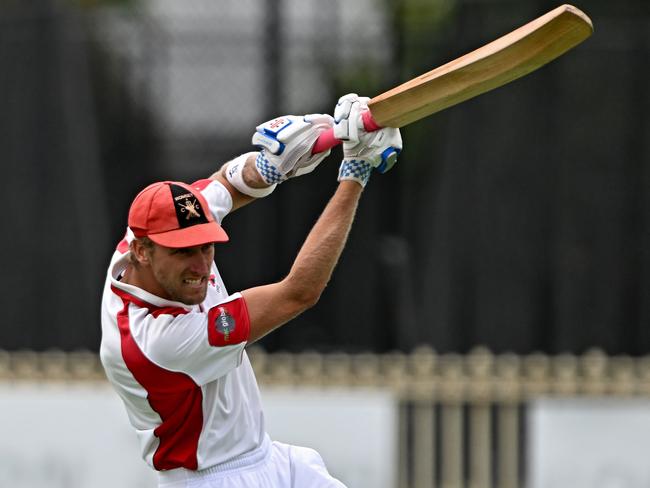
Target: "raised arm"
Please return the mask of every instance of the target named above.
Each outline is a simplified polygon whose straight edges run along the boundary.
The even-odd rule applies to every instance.
[[[278,283],[246,289],[242,293],[247,305],[251,325],[250,330],[249,342],[255,341],[317,303],[329,280],[346,242],[351,227],[362,190],[361,185],[350,181],[342,181],[302,246],[287,277]]]
[[[330,154],[330,150],[312,155],[312,147],[320,134],[331,127],[333,120],[331,116],[324,114],[311,114],[302,116],[289,115],[278,117],[258,126],[252,137],[252,143],[260,148],[260,152],[241,155],[223,165],[211,178],[222,183],[231,194],[233,201],[233,211],[249,203],[255,199],[270,195],[277,185],[289,179],[311,172]]]
[[[344,142],[344,157],[339,170],[339,186],[304,242],[286,278],[277,283],[248,289],[242,292],[247,305],[250,322],[249,343],[257,340],[315,304],[326,286],[344,247],[355,215],[359,199],[373,169],[381,166],[390,147],[397,154],[403,145],[398,129],[385,129],[372,133],[367,133],[362,129],[361,115],[365,107],[365,99],[356,100],[355,96],[348,96],[346,108],[338,108],[338,122],[348,127],[356,124],[351,134],[347,128],[338,128],[338,134]]]

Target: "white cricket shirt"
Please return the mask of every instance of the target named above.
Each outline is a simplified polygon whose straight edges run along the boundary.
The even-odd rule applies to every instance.
[[[256,379],[244,348],[249,337],[249,320],[245,302],[240,294],[229,295],[213,262],[206,299],[199,305],[191,306],[163,299],[134,286],[123,283],[119,280],[128,263],[128,244],[134,238],[129,229],[125,238],[117,247],[108,270],[102,300],[102,337],[100,356],[108,378],[123,401],[130,421],[139,438],[143,459],[157,471],[184,468],[192,470],[209,468],[261,447],[265,435],[264,421]],[[191,185],[203,194],[219,224],[232,207],[231,195],[220,183],[210,180],[201,180]]]

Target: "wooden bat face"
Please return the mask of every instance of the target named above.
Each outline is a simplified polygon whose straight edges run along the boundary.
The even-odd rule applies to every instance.
[[[560,56],[586,39],[593,33],[593,26],[588,16],[574,6],[563,5],[482,47],[371,99],[368,105],[371,113],[364,115],[364,125],[368,131],[376,130],[381,127],[402,127],[427,116],[501,86],[534,71]],[[322,134],[314,145],[312,153],[322,152],[339,143],[331,130]]]
[[[592,22],[582,11],[570,5],[562,5],[514,31],[478,49],[373,98],[368,104],[374,121],[381,127],[402,127],[427,116],[508,83],[538,69],[583,41],[593,33]]]

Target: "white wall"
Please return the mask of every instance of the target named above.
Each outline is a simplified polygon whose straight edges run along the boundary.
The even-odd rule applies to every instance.
[[[27,384],[13,387],[0,384],[0,487],[25,488],[144,488],[156,486],[157,476],[148,470],[139,455],[136,436],[130,428],[121,402],[115,393],[107,386],[94,388],[87,386],[40,386]]]
[[[529,413],[528,473],[529,488],[645,488],[650,486],[650,399],[544,399],[532,403]]]
[[[390,393],[374,390],[265,389],[261,392],[266,414],[267,430],[273,439],[292,444],[312,447],[319,451],[332,475],[343,481],[351,488],[359,487],[392,488],[396,486],[397,478],[398,413],[396,400]]]
[[[156,474],[141,461],[136,436],[129,425],[120,400],[108,385],[49,385],[21,384],[12,386],[0,383],[0,487],[23,488],[151,488],[156,486]],[[317,448],[327,463],[331,472],[351,487],[366,486],[389,488],[393,486],[396,473],[397,415],[396,402],[390,394],[381,391],[321,390],[292,390],[270,389],[263,391],[269,433],[277,440]]]

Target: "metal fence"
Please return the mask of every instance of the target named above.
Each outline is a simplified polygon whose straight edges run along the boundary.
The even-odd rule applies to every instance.
[[[536,354],[521,356],[510,354],[494,355],[484,348],[477,348],[468,355],[438,354],[426,346],[409,353],[372,354],[266,353],[262,348],[249,348],[249,355],[260,383],[265,386],[322,387],[373,387],[393,391],[400,402],[398,463],[399,488],[439,487],[444,488],[513,488],[525,485],[526,428],[525,423],[528,402],[541,397],[650,397],[650,357],[608,356],[596,349],[579,356],[566,354],[555,356]],[[9,352],[0,350],[0,382],[39,381],[104,382],[105,378],[97,354],[85,351],[67,353],[56,351],[37,353],[30,351]]]
[[[0,346],[6,350],[99,347],[99,299],[110,253],[123,234],[129,202],[142,187],[157,179],[195,179],[212,173],[225,159],[250,148],[250,131],[273,114],[330,111],[337,97],[348,90],[373,95],[492,40],[555,6],[541,0],[449,0],[267,1],[258,0],[118,2],[125,7],[77,7],[101,2],[38,0],[0,2],[0,94],[0,153],[5,171],[3,194],[7,202],[20,202],[20,211],[6,212],[9,223],[2,253],[39,257],[6,262],[1,296],[6,327],[0,328]],[[467,351],[475,344],[485,344],[497,351],[581,351],[596,345],[613,354],[650,352],[650,195],[650,137],[648,77],[650,19],[646,1],[611,2],[592,0],[582,5],[595,22],[596,34],[575,51],[526,78],[403,129],[405,144],[398,169],[374,180],[365,193],[356,225],[340,264],[318,307],[262,340],[267,349],[409,350],[419,343],[432,343],[441,351]],[[316,172],[225,221],[232,243],[219,249],[217,261],[231,291],[270,282],[286,274],[298,248],[334,186],[337,161],[333,158]],[[46,314],[25,314],[37,304]]]

